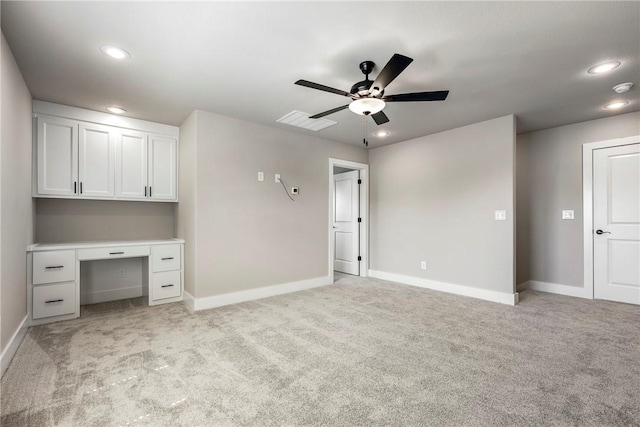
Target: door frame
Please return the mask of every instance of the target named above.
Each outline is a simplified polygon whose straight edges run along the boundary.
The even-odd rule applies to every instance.
[[[334,282],[335,237],[333,231],[334,199],[334,166],[349,168],[355,170],[359,170],[362,183],[360,190],[360,217],[362,221],[360,225],[359,235],[360,245],[360,254],[361,258],[359,272],[359,277],[368,277],[369,259],[369,247],[368,243],[369,227],[369,165],[367,164],[333,158],[329,158],[329,178],[328,229],[329,239],[328,260],[329,275]]]
[[[583,165],[583,180],[582,184],[583,192],[583,232],[584,286],[585,298],[594,299],[594,283],[593,222],[593,155],[594,150],[619,146],[629,145],[640,143],[640,135],[628,137],[587,143],[582,145]]]

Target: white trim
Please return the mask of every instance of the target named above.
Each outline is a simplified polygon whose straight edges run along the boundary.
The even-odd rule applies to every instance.
[[[190,294],[188,292],[184,291],[184,295],[183,302],[187,309],[192,313],[194,313],[195,309],[195,301],[194,297]]]
[[[630,137],[586,143],[582,144],[583,164],[583,186],[583,248],[584,282],[583,287],[585,294],[584,298],[594,299],[593,258],[593,151],[597,149],[607,148],[626,145],[635,144],[640,142],[640,135]]]
[[[193,298],[193,307],[194,311],[202,310],[240,303],[300,291],[332,284],[333,280],[331,276],[325,276],[293,282],[291,282],[242,291],[235,292],[203,298]]]
[[[369,276],[380,279],[403,284],[444,292],[452,294],[475,298],[504,304],[511,305],[517,304],[518,300],[518,293],[507,293],[482,289],[466,286],[420,278],[398,274],[373,270],[369,270]]]
[[[581,287],[545,282],[531,280],[518,285],[518,291],[522,291],[527,289],[537,291],[575,297],[589,299],[594,299],[588,289]]]
[[[329,236],[328,255],[328,270],[332,284],[334,280],[334,249],[335,245],[334,241],[333,224],[334,178],[334,166],[349,168],[360,171],[361,186],[360,190],[360,216],[362,220],[360,231],[360,253],[361,259],[359,271],[360,271],[360,277],[367,277],[369,265],[369,169],[369,165],[367,164],[333,158],[329,158],[329,199],[328,232]]]
[[[179,138],[179,127],[160,123],[131,118],[126,116],[121,116],[108,113],[84,109],[37,100],[33,100],[32,106],[34,115],[46,115],[73,119],[123,128],[136,130]]]
[[[143,288],[141,284],[140,286],[116,289],[98,291],[83,293],[80,294],[80,305],[99,303],[124,299],[135,298],[143,296]]]
[[[0,362],[1,374],[3,376],[23,340],[27,332],[28,328],[28,316],[25,316],[20,325],[10,340],[7,346],[0,357]]]

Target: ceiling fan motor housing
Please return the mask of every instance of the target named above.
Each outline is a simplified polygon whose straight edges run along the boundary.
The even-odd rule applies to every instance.
[[[375,65],[374,61],[364,61],[360,63],[359,67],[362,72],[366,76],[365,80],[355,83],[351,88],[350,93],[353,95],[358,95],[361,97],[366,97],[372,94],[379,97],[384,93],[379,88],[374,91],[371,90],[372,81],[368,79],[368,76],[372,71]]]

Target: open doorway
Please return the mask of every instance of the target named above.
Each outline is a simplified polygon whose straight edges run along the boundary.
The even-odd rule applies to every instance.
[[[366,277],[368,270],[368,165],[360,163],[336,159],[329,159],[330,178],[329,187],[329,267],[331,276],[336,272]]]

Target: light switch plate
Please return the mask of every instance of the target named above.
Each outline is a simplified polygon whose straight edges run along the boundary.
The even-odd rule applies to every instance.
[[[275,183],[280,183],[280,174],[275,174]]]
[[[495,213],[495,220],[505,221],[507,219],[506,210],[496,210]]]
[[[562,219],[573,220],[574,218],[574,210],[562,210]]]
[[[264,182],[264,173],[262,172],[258,172],[258,181],[262,182],[263,180]]]

